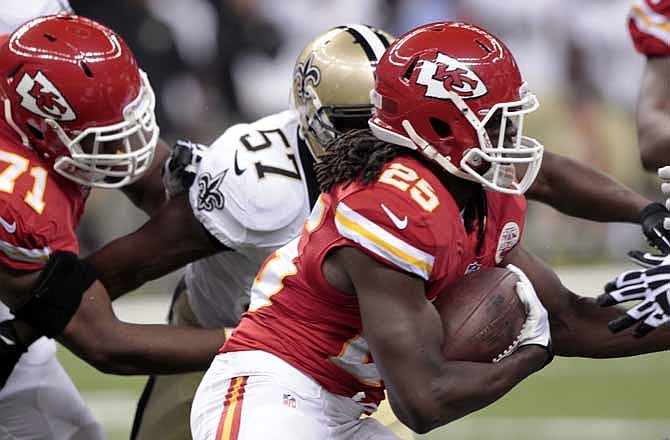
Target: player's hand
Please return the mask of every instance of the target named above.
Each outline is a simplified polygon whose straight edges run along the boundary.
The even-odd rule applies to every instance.
[[[162,178],[164,187],[168,198],[170,198],[177,194],[187,191],[193,183],[197,172],[197,168],[207,147],[187,140],[178,140],[173,147],[171,155],[165,162],[162,172]]]
[[[0,323],[0,389],[5,385],[13,370],[23,353],[28,350],[20,340],[13,324],[13,320],[7,320]]]
[[[654,202],[644,208],[640,214],[640,222],[643,232],[650,244],[660,251],[661,255],[666,255],[670,254],[670,213],[662,204]],[[667,189],[670,191],[670,187]]]
[[[642,337],[661,325],[670,322],[670,255],[658,265],[647,269],[628,271],[621,274],[616,278],[605,285],[605,292],[597,298],[597,303],[601,306],[606,307],[634,300],[641,300],[641,302],[627,311],[626,314],[609,322],[608,327],[612,333],[617,333],[636,324],[637,325],[633,332],[634,337]]]
[[[510,264],[505,267],[516,274],[519,279],[516,286],[516,291],[522,303],[525,305],[527,317],[520,334],[517,343],[508,349],[510,353],[523,346],[530,345],[538,345],[544,348],[548,353],[547,364],[552,361],[553,355],[551,347],[551,338],[549,320],[547,311],[539,299],[531,282],[525,274],[516,266]]]

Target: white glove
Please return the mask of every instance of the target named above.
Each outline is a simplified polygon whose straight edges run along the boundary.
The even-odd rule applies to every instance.
[[[662,179],[661,190],[666,196],[670,196],[670,166],[665,166],[658,169],[658,176]],[[670,230],[670,217],[666,217],[663,222],[663,226],[666,230]],[[670,197],[666,197],[665,204],[666,209],[670,210]]]
[[[539,345],[545,348],[550,354],[549,360],[551,357],[551,337],[548,313],[538,297],[531,282],[525,274],[516,266],[510,264],[505,267],[517,275],[519,279],[516,285],[516,291],[519,298],[526,308],[526,320],[523,325],[519,336],[509,348],[493,361],[497,362],[508,356],[520,347],[527,345]]]
[[[666,256],[664,260],[648,269],[628,271],[621,274],[616,278],[607,283],[604,288],[605,292],[597,298],[597,304],[604,307],[631,301],[641,301],[631,308],[623,315],[609,322],[608,326],[612,333],[617,333],[627,328],[637,324],[633,332],[634,337],[640,338],[660,326],[670,322],[670,256]]]

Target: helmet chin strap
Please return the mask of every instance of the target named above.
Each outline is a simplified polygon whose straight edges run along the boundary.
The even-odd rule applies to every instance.
[[[441,165],[446,171],[455,176],[460,178],[479,183],[482,183],[473,176],[461,170],[452,163],[450,157],[442,155],[424,139],[420,137],[408,120],[403,120],[401,124],[414,144],[425,156]]]

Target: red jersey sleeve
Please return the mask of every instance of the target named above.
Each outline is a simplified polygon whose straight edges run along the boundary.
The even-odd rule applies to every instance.
[[[631,7],[628,17],[628,24],[631,37],[637,51],[648,56],[663,56],[670,55],[670,0],[636,0]]]
[[[444,191],[443,187],[436,185],[435,177],[418,162],[407,158],[401,158],[387,164],[378,181],[366,186],[352,189],[348,187],[336,196],[337,202],[334,208],[334,221],[339,234],[355,244],[359,248],[376,259],[399,269],[416,275],[428,281],[436,276],[434,269],[438,266],[436,259],[439,254],[441,260],[446,257],[445,247],[450,245],[451,230],[454,220],[459,221],[458,212],[450,208],[453,204],[451,197],[440,197],[440,191]]]

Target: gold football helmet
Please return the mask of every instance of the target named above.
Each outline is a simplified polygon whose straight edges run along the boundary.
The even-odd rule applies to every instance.
[[[380,57],[395,38],[388,33],[366,25],[350,25],[336,27],[318,36],[304,48],[296,62],[293,75],[292,102],[300,117],[300,135],[306,142],[312,154],[317,159],[324,151],[323,146],[337,137],[340,133],[349,129],[368,127],[367,123],[372,114],[372,105],[370,101],[370,92],[374,87],[374,70]]]

